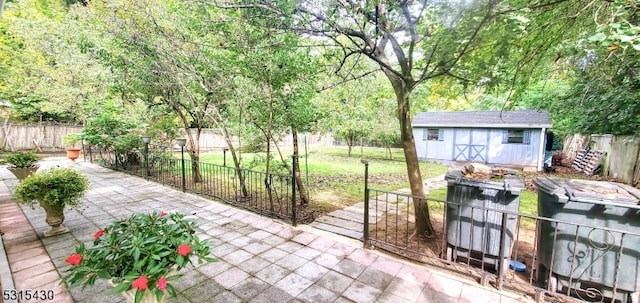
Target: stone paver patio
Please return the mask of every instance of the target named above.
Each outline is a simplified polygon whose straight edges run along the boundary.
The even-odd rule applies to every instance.
[[[361,242],[305,226],[293,227],[285,223],[251,213],[151,182],[84,162],[73,164],[62,158],[49,158],[41,161],[42,169],[53,166],[72,166],[84,173],[91,181],[90,190],[84,198],[85,203],[80,210],[65,210],[65,224],[72,232],[44,239],[41,232],[47,229],[43,210],[17,205],[11,198],[10,190],[18,181],[5,169],[0,169],[0,222],[5,253],[0,252],[0,272],[3,289],[12,283],[16,290],[52,289],[55,294],[54,302],[124,302],[123,296],[110,294],[111,286],[99,280],[94,287],[68,289],[60,283],[60,274],[67,266],[64,261],[79,242],[90,242],[95,231],[114,220],[138,212],[164,211],[185,213],[196,219],[205,232],[202,236],[210,241],[213,255],[219,260],[180,272],[185,275],[174,284],[178,292],[178,298],[171,298],[168,302],[449,302],[521,302],[527,300],[516,295],[482,287],[473,281],[464,281],[421,265],[415,264],[373,251],[363,249]]]

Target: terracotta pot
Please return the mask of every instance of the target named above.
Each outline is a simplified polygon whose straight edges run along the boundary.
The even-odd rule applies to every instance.
[[[64,220],[64,207],[56,206],[52,206],[44,203],[40,203],[40,206],[45,209],[46,214],[46,218],[45,220],[47,224],[51,226],[51,229],[44,232],[44,236],[48,237],[69,232],[69,229],[62,224]]]
[[[36,165],[31,167],[25,168],[18,168],[12,167],[6,168],[10,171],[15,175],[18,180],[22,180],[33,174],[38,170],[39,166],[40,165]]]
[[[73,161],[74,163],[75,161],[75,160],[79,158],[80,150],[81,149],[68,149],[66,150],[67,154],[67,157]]]

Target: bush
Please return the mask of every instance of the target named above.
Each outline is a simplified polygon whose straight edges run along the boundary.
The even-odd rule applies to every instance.
[[[33,175],[25,179],[16,187],[15,196],[22,204],[32,204],[33,199],[41,203],[52,206],[63,207],[68,206],[74,208],[80,206],[80,200],[88,188],[89,181],[86,177],[76,170],[69,168],[52,168]]]
[[[175,298],[176,292],[171,282],[183,276],[178,271],[188,266],[192,266],[194,262],[200,263],[217,261],[210,255],[209,243],[199,238],[195,231],[201,231],[196,225],[195,220],[186,218],[180,213],[154,212],[150,214],[137,214],[113,222],[94,234],[93,246],[88,248],[82,243],[76,247],[75,253],[69,256],[66,261],[71,267],[67,269],[64,279],[71,287],[93,285],[98,278],[111,280],[116,286],[114,292],[136,290],[136,302],[139,302],[145,293],[149,292],[157,298],[161,298],[167,293]]]
[[[33,152],[20,152],[11,154],[4,157],[4,162],[8,163],[11,167],[20,168],[27,168],[36,166],[36,164],[42,157]]]

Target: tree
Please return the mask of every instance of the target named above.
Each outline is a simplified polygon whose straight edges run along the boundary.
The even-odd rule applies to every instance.
[[[278,6],[269,1],[242,1],[218,5],[224,7],[260,9],[266,14],[274,14],[285,20],[275,26],[285,27],[307,35],[320,36],[319,40],[325,45],[335,46],[343,52],[339,70],[349,72],[350,68],[344,65],[349,57],[366,58],[372,60],[387,78],[394,90],[397,106],[397,115],[411,190],[416,218],[416,234],[421,237],[430,237],[433,233],[427,206],[424,200],[425,195],[411,125],[411,111],[409,98],[416,87],[429,80],[451,77],[467,85],[488,85],[492,89],[513,90],[516,95],[521,91],[538,66],[552,55],[553,48],[575,22],[575,18],[565,17],[588,15],[591,8],[587,1],[560,1],[548,3],[513,1],[478,1],[472,2],[440,1],[326,1],[281,2]],[[349,75],[353,79],[359,75]]]
[[[293,141],[293,157],[299,158],[298,137],[298,131],[309,131],[317,120],[317,111],[315,107],[310,101],[315,94],[315,75],[318,69],[314,56],[310,56],[310,49],[301,45],[301,39],[294,34],[265,29],[261,24],[270,20],[262,20],[251,22],[256,26],[247,26],[228,39],[230,48],[234,48],[238,53],[243,53],[242,60],[238,60],[238,65],[242,66],[241,75],[253,82],[253,100],[248,100],[245,110],[245,115],[251,123],[263,135],[266,146],[266,160],[264,185],[272,202],[270,170],[272,145],[278,148],[276,144],[278,137],[285,134],[291,134]],[[289,171],[294,175],[299,195],[304,205],[310,203],[300,172],[298,160]],[[278,150],[280,159],[287,168],[288,160],[283,158],[282,153]]]
[[[97,62],[91,53],[85,51],[82,31],[76,30],[81,27],[74,8],[68,8],[59,1],[30,1],[18,1],[7,7],[4,17],[0,21],[0,99],[11,101],[14,118],[33,122],[46,120],[74,123],[82,123],[90,112],[111,97],[108,88],[111,81],[111,73]]]
[[[211,123],[220,128],[224,134],[239,173],[239,163],[221,114],[221,109],[224,105],[224,98],[229,96],[230,77],[227,68],[231,66],[225,56],[234,54],[225,51],[218,43],[217,31],[220,23],[211,21],[216,18],[215,12],[205,11],[188,3],[160,2],[154,4],[116,1],[108,3],[92,2],[88,7],[93,14],[87,20],[87,25],[91,24],[101,32],[95,34],[102,39],[94,39],[93,45],[104,62],[118,72],[118,83],[113,88],[122,93],[123,98],[131,100],[142,99],[151,107],[165,106],[171,109],[180,120],[188,140],[187,150],[191,159],[193,180],[198,183],[201,179],[199,161],[199,139],[202,129]],[[243,197],[247,194],[243,179],[240,175]],[[119,14],[111,14],[114,9]]]
[[[608,6],[601,9],[596,19],[591,21],[596,32],[585,32],[579,39],[563,48],[563,65],[566,71],[557,75],[554,80],[563,85],[559,87],[557,83],[547,84],[548,98],[543,99],[538,105],[543,108],[548,109],[554,121],[554,127],[560,134],[589,133],[593,134],[604,133],[618,135],[640,135],[640,104],[638,100],[640,96],[640,28],[637,24],[640,19],[640,8],[636,1],[612,1]]]

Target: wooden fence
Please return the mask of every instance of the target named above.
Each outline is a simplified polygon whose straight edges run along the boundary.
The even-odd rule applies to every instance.
[[[74,126],[51,124],[19,125],[4,123],[0,127],[0,150],[7,150],[11,151],[24,150],[49,151],[60,151],[65,149],[62,141],[63,136],[68,133],[75,133],[79,132],[83,129],[78,126]]]
[[[220,135],[216,129],[202,129],[199,141],[201,151],[217,150],[221,150],[227,146],[224,136]],[[298,143],[301,149],[304,147],[305,141],[309,147],[322,147],[333,146],[334,140],[332,134],[326,134],[322,135],[316,134],[298,134]],[[284,148],[293,146],[293,140],[291,134],[280,137],[281,138],[277,145]],[[232,136],[231,140],[235,147],[239,147],[239,140],[237,136]],[[190,129],[191,133],[195,134],[195,129]]]
[[[602,167],[602,175],[635,186],[640,185],[640,138],[631,136],[595,135],[586,136],[582,135],[575,135],[566,138],[563,152],[568,158],[574,159],[578,149],[584,148],[589,148],[606,152],[606,154],[601,163]]]
[[[62,137],[68,133],[77,133],[82,131],[82,127],[53,124],[41,124],[23,125],[9,124],[5,121],[0,127],[0,150],[7,150],[11,151],[22,150],[51,151],[59,151],[64,150],[64,146],[62,142]],[[199,140],[201,151],[221,150],[227,146],[223,136],[215,129],[203,129]],[[309,147],[316,147],[333,146],[333,136],[330,134],[323,135],[309,134],[299,134],[298,139],[301,148],[304,147],[305,139]],[[288,147],[292,146],[292,137],[289,135],[283,137],[281,141],[276,144],[281,147]],[[232,141],[235,146],[238,146],[238,137],[233,136]]]

